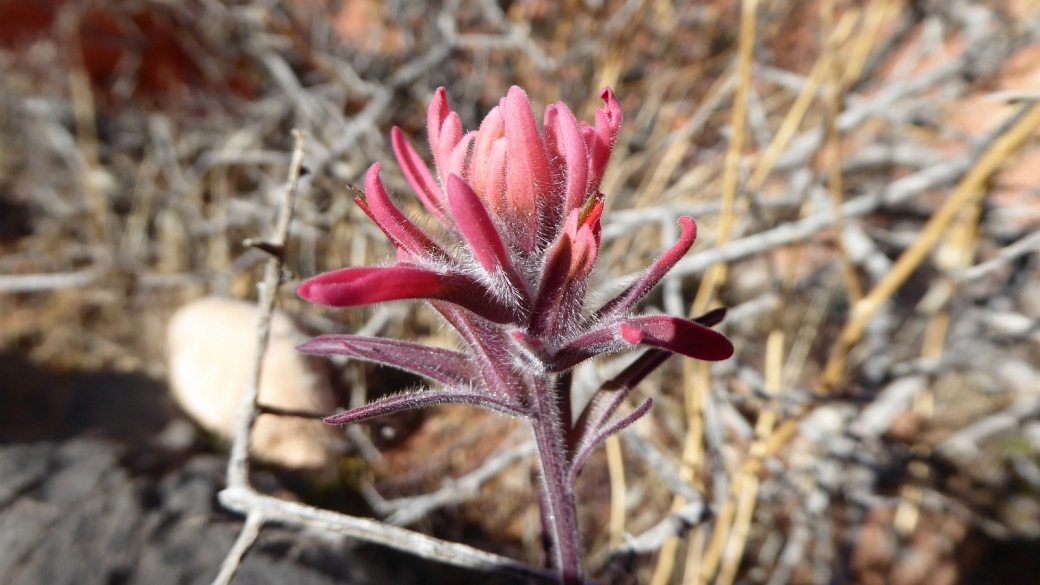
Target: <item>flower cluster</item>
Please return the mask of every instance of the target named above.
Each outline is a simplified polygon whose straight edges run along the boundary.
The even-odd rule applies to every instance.
[[[355,201],[395,245],[398,259],[393,265],[346,268],[314,277],[298,287],[299,296],[324,306],[351,307],[403,299],[424,299],[458,331],[465,350],[451,351],[398,340],[341,335],[320,336],[299,348],[306,353],[344,355],[406,370],[431,381],[430,389],[390,396],[326,419],[330,424],[350,423],[401,410],[449,402],[470,403],[527,419],[533,427],[542,470],[544,515],[553,564],[566,582],[581,582],[581,562],[571,485],[595,444],[628,425],[650,409],[649,399],[625,418],[612,422],[613,414],[635,385],[673,353],[710,361],[730,358],[734,349],[725,336],[710,329],[725,313],[719,310],[692,321],[664,315],[630,315],[630,311],[692,246],[697,230],[691,218],[681,217],[682,234],[678,242],[622,293],[594,310],[586,305],[587,287],[599,252],[603,195],[598,190],[622,124],[620,105],[609,88],[602,91],[604,107],[596,110],[594,125],[579,122],[563,102],[546,107],[540,131],[525,91],[514,86],[474,132],[464,133],[459,116],[449,108],[445,90],[438,89],[428,111],[428,132],[436,176],[397,128],[392,129],[392,146],[405,175],[424,206],[443,227],[446,237],[435,238],[411,221],[390,200],[375,164],[366,173],[364,194]],[[641,346],[649,349],[615,379],[606,383],[577,417],[571,416],[569,369],[594,356]]]

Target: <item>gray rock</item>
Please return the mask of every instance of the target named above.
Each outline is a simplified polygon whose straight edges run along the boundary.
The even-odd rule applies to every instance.
[[[0,582],[11,585],[210,584],[240,528],[241,520],[224,513],[214,504],[216,487],[222,484],[223,458],[200,454],[164,477],[134,476],[119,463],[125,448],[104,440],[73,439],[65,441],[0,446],[0,493],[7,495],[0,507]],[[414,573],[385,569],[369,549],[348,548],[341,543],[323,541],[271,527],[265,529],[253,550],[247,555],[235,580],[236,585],[252,584],[417,583]]]

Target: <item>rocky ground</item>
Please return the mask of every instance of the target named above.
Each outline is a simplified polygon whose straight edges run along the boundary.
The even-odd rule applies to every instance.
[[[193,426],[170,401],[165,387],[140,376],[121,374],[59,376],[42,372],[18,357],[0,357],[0,574],[7,584],[128,584],[210,584],[241,528],[241,519],[222,510],[214,497],[225,482],[226,457],[206,450]],[[506,582],[427,563],[403,553],[323,535],[275,528],[266,529],[236,575],[236,584],[334,584]],[[306,486],[304,479],[283,472],[259,471],[252,480],[260,490],[294,500],[307,496],[307,489],[294,492],[285,486]]]

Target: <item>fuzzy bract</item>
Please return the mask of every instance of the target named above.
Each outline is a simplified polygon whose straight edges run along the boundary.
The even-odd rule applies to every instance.
[[[397,261],[389,266],[345,268],[310,278],[297,289],[301,298],[332,307],[350,307],[404,299],[426,300],[461,335],[463,351],[449,351],[401,341],[334,335],[319,337],[299,347],[306,353],[338,354],[407,370],[428,380],[431,388],[383,398],[325,420],[337,424],[356,422],[396,411],[447,402],[470,403],[530,420],[537,438],[550,509],[560,525],[568,497],[552,482],[572,481],[594,444],[634,421],[649,409],[649,401],[616,422],[611,417],[636,384],[673,353],[710,361],[727,359],[734,351],[728,339],[711,328],[724,314],[716,311],[694,321],[659,315],[631,315],[631,311],[693,245],[697,227],[688,216],[679,219],[683,235],[637,281],[600,307],[587,307],[588,286],[599,254],[604,195],[598,191],[622,124],[622,112],[611,89],[602,90],[603,107],[596,110],[594,124],[579,122],[563,102],[546,107],[540,130],[525,91],[514,86],[474,132],[464,132],[459,116],[449,108],[445,89],[438,89],[428,110],[427,131],[435,169],[431,171],[400,130],[394,127],[391,142],[402,171],[421,203],[444,229],[437,239],[416,225],[393,204],[380,178],[378,162],[366,172],[364,194],[355,201],[397,248]],[[607,382],[579,416],[571,418],[568,370],[597,355],[639,347],[649,349],[616,379]],[[556,526],[550,534],[556,548],[565,547],[574,527]],[[555,561],[565,576],[574,577],[574,560],[559,551]]]

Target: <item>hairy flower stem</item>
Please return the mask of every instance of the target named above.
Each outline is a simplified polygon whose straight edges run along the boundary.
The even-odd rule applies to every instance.
[[[545,497],[544,529],[550,536],[554,566],[558,570],[564,585],[581,585],[583,572],[581,550],[574,493],[568,478],[568,465],[565,459],[564,426],[565,421],[561,420],[561,414],[550,391],[554,383],[546,377],[540,376],[535,380],[536,389],[531,393],[533,415],[530,420],[537,448]]]
[[[547,105],[540,128],[526,93],[514,86],[474,132],[464,133],[459,115],[450,109],[445,89],[438,89],[427,111],[427,131],[435,168],[431,170],[398,128],[393,129],[391,142],[406,178],[425,207],[445,227],[444,239],[429,235],[395,205],[379,176],[380,164],[371,165],[356,202],[397,248],[396,264],[345,268],[313,277],[298,287],[300,297],[331,307],[354,307],[408,299],[425,300],[458,332],[463,342],[458,352],[406,341],[346,335],[324,335],[299,347],[306,353],[340,355],[401,369],[425,378],[429,387],[413,392],[391,395],[325,419],[330,424],[356,423],[389,413],[447,403],[472,404],[530,421],[537,447],[543,484],[539,495],[547,559],[566,585],[582,585],[584,576],[573,481],[596,445],[649,412],[652,399],[615,420],[614,414],[636,386],[671,353],[708,361],[729,359],[734,347],[724,335],[708,328],[720,322],[725,311],[715,311],[693,321],[668,316],[630,313],[694,244],[697,225],[687,216],[678,219],[683,235],[637,281],[589,315],[586,295],[600,246],[605,195],[598,190],[622,123],[621,105],[609,88],[599,93],[605,105],[595,111],[594,123],[579,123],[564,103]],[[599,355],[638,349],[646,349],[643,356],[595,392],[581,412],[573,412],[570,400],[572,368]]]

